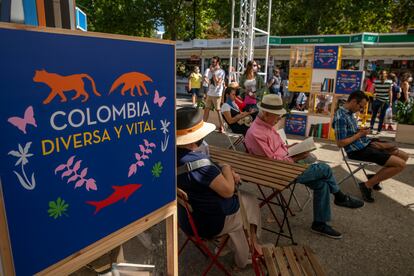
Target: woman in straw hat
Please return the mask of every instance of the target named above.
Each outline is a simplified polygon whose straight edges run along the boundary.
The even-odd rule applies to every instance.
[[[243,230],[239,199],[243,203],[249,223],[254,245],[257,252],[263,254],[256,238],[261,228],[260,210],[255,196],[243,192],[240,199],[235,193],[236,184],[240,181],[240,177],[228,164],[215,165],[205,153],[196,150],[202,142],[204,137],[215,129],[215,125],[202,121],[202,113],[196,108],[185,107],[177,110],[177,129],[176,133],[177,153],[177,186],[186,192],[193,209],[193,216],[200,236],[204,238],[211,238],[227,234],[230,238],[230,246],[235,254],[235,263],[241,269],[249,263],[249,246]],[[179,216],[179,223],[184,232],[191,234],[191,230],[187,226],[186,216]]]
[[[343,193],[337,184],[330,166],[324,163],[315,163],[308,166],[308,169],[296,179],[298,183],[303,184],[314,190],[313,209],[314,219],[311,228],[313,232],[336,239],[343,238],[340,233],[327,224],[331,217],[330,200],[330,193],[334,195],[334,202],[337,206],[349,208],[359,208],[363,206],[364,202],[360,200]],[[274,94],[264,95],[262,102],[258,104],[259,113],[249,129],[245,137],[245,144],[248,151],[253,154],[288,162],[296,162],[308,157],[309,152],[303,153],[290,157],[286,146],[277,132],[273,127],[287,111],[282,106],[283,102],[280,96]]]

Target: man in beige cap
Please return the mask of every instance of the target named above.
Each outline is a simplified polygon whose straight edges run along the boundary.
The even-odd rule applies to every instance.
[[[230,235],[230,246],[235,253],[235,263],[241,269],[249,263],[249,246],[244,233],[239,200],[243,203],[250,226],[252,241],[258,254],[262,254],[261,248],[257,241],[257,236],[261,228],[260,211],[256,197],[247,193],[240,193],[240,199],[235,193],[236,184],[240,181],[240,176],[227,164],[218,165],[212,162],[206,154],[197,150],[206,136],[215,129],[215,125],[203,122],[201,110],[194,108],[186,107],[177,110],[176,118],[177,122],[176,140],[177,148],[177,186],[186,192],[193,210],[193,217],[200,236],[204,238],[212,238],[226,234]],[[179,224],[183,231],[191,236],[191,230],[185,216],[179,216]]]
[[[330,167],[324,163],[314,163],[301,175],[297,178],[297,182],[305,185],[314,190],[313,208],[314,220],[311,227],[312,231],[332,238],[338,239],[343,238],[341,234],[326,223],[331,220],[330,199],[330,192],[335,196],[334,203],[339,206],[350,208],[359,208],[364,205],[363,201],[352,197],[343,193],[337,184]],[[289,158],[287,147],[273,127],[280,120],[282,116],[286,114],[281,97],[274,94],[264,95],[262,102],[258,104],[259,113],[249,129],[245,137],[245,144],[248,151],[253,154],[263,156],[274,159],[290,162],[295,162],[308,157],[308,153],[303,153]]]

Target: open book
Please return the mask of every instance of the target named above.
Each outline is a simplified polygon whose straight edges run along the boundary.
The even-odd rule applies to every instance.
[[[316,145],[314,143],[313,137],[309,137],[301,142],[288,148],[288,152],[290,157],[293,156],[306,152],[308,152],[312,151],[316,149]]]

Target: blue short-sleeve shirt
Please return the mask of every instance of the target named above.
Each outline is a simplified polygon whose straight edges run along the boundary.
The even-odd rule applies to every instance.
[[[209,187],[211,183],[221,172],[220,167],[213,165],[199,168],[188,173],[185,173],[177,176],[177,186],[186,192],[189,198],[189,201],[193,209],[193,216],[200,236],[207,238],[212,237],[220,233],[224,225],[225,217],[235,213],[239,208],[239,203],[236,195],[230,198],[223,198]],[[186,163],[209,158],[205,153],[192,151],[185,149],[177,148],[177,166],[181,166]],[[187,217],[179,212],[179,222],[184,231],[191,235],[192,232],[188,224]]]

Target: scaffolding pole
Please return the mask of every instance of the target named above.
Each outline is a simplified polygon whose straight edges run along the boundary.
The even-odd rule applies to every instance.
[[[237,58],[237,65],[235,68],[236,72],[235,73],[238,81],[240,76],[244,72],[247,62],[254,59],[254,52],[256,36],[266,36],[266,55],[264,72],[259,72],[260,75],[264,76],[266,82],[267,78],[267,74],[269,54],[269,45],[272,1],[269,0],[268,5],[268,13],[267,32],[256,27],[256,22],[257,0],[240,0],[239,26],[236,28],[234,27],[235,17],[235,8],[236,10],[235,0],[232,0],[231,36],[230,51],[230,68],[234,67],[233,59],[235,42],[237,40],[238,53]]]

